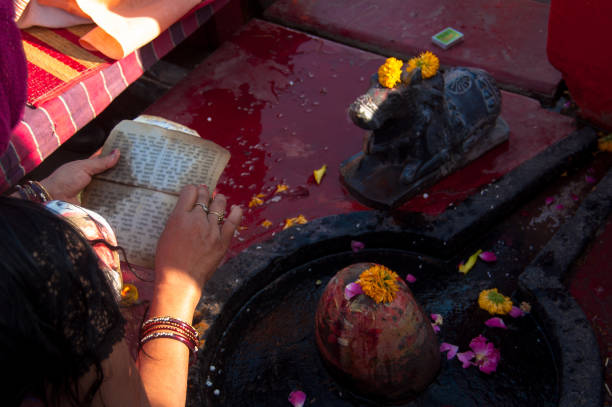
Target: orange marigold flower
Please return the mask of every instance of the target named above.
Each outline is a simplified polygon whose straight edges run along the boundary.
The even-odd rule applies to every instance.
[[[305,224],[308,222],[304,215],[298,215],[297,217],[291,218],[287,218],[283,227],[283,231],[284,230],[297,224]]]
[[[484,290],[479,294],[478,303],[481,308],[487,311],[492,315],[497,314],[503,315],[507,314],[511,311],[513,304],[510,298],[498,292],[497,288],[492,288],[494,289]]]
[[[403,65],[403,62],[393,57],[389,57],[384,64],[379,67],[378,72],[378,77],[379,83],[383,86],[387,88],[392,88],[400,81],[401,77],[401,69]]]
[[[127,306],[135,304],[139,300],[139,295],[137,287],[133,284],[125,283],[122,288],[120,295],[121,295],[121,304]]]
[[[389,303],[393,301],[397,292],[399,289],[398,281],[399,277],[396,273],[384,266],[376,264],[361,273],[358,281],[357,282],[362,288],[363,292],[377,303]]]
[[[267,220],[264,220],[261,224],[261,226],[267,229],[268,228],[272,225],[272,222],[266,219]]]
[[[438,57],[429,51],[427,51],[422,53],[417,57],[410,59],[406,71],[409,72],[420,66],[421,70],[422,79],[426,79],[434,76],[437,72],[439,68],[439,61]]]
[[[602,137],[601,136],[598,140],[598,149],[601,151],[605,151],[612,152],[612,134],[609,134],[609,135]]]

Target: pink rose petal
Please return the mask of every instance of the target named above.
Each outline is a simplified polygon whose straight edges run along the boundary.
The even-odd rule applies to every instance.
[[[579,199],[579,197],[577,195],[572,193],[571,195],[571,199],[574,201],[578,201]]]
[[[351,248],[354,253],[358,252],[365,248],[365,244],[359,241],[356,241],[352,240],[351,243]]]
[[[555,198],[553,197],[547,197],[545,200],[545,204],[548,205],[552,204],[554,202]]]
[[[464,369],[467,368],[472,365],[471,359],[475,356],[474,352],[470,351],[465,351],[467,352],[457,353],[456,355],[459,361],[462,362],[462,366]]]
[[[485,325],[489,327],[507,329],[507,327],[502,319],[498,317],[494,317],[485,321]]]
[[[593,177],[589,175],[588,175],[586,176],[585,177],[585,181],[588,183],[592,183],[590,184],[596,183],[596,179]]]
[[[494,347],[493,343],[487,341],[487,339],[481,335],[471,340],[469,347],[473,350],[475,358],[475,363],[483,373],[489,374],[495,371],[500,358],[500,351]]]
[[[417,280],[415,276],[411,274],[407,274],[406,279],[406,281],[409,283],[413,283],[417,281],[415,280]]]
[[[298,390],[296,391],[292,391],[288,397],[288,401],[295,407],[303,407],[304,404],[306,399],[306,394],[303,392]]]
[[[555,208],[558,210],[563,210],[564,208],[565,207],[561,204],[557,204]]]
[[[435,333],[439,333],[440,332],[440,328],[439,325],[431,324],[432,327]]]
[[[479,258],[484,261],[487,262],[495,262],[497,259],[495,253],[488,251],[486,252],[484,252],[480,253]]]
[[[447,360],[454,358],[458,351],[458,346],[443,342],[440,346],[440,352],[443,352],[448,351],[447,356]]]
[[[514,318],[518,318],[524,316],[524,312],[519,308],[515,306],[512,306],[512,308],[510,312],[509,313],[510,316]]]
[[[346,300],[350,300],[354,297],[358,295],[363,293],[362,287],[357,283],[352,282],[346,285],[344,295],[345,293],[345,298]]]

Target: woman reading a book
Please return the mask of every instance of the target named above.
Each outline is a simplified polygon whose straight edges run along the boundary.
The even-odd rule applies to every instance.
[[[3,237],[0,244],[0,342],[2,350],[0,361],[11,372],[0,386],[3,397],[10,405],[173,406],[185,406],[188,364],[196,350],[196,340],[190,323],[203,286],[219,265],[241,220],[241,209],[235,205],[221,223],[218,215],[226,209],[226,197],[217,194],[212,200],[207,187],[190,185],[183,188],[158,244],[156,256],[154,295],[141,336],[141,349],[135,362],[131,356],[123,335],[125,322],[119,311],[116,288],[88,240],[74,226],[39,203],[7,197],[0,198],[0,232]],[[119,152],[107,156],[67,163],[45,180],[25,187],[64,201],[78,203],[77,195],[90,181],[93,174],[112,167],[117,161]]]

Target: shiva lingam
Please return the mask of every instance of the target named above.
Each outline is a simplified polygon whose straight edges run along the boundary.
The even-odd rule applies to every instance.
[[[355,394],[393,404],[402,403],[413,399],[433,381],[440,368],[440,354],[438,341],[431,324],[404,281],[394,272],[384,266],[373,263],[356,263],[341,270],[329,281],[318,304],[316,313],[315,334],[317,346],[326,365],[339,382],[344,382]]]
[[[363,150],[343,162],[340,169],[342,182],[355,197],[366,205],[383,209],[395,208],[452,172],[464,166],[494,147],[508,139],[509,127],[499,115],[501,107],[501,95],[492,77],[483,70],[472,68],[457,67],[440,74],[438,58],[430,52],[425,52],[406,63],[394,58],[389,58],[372,77],[369,90],[354,101],[349,108],[349,116],[356,125],[370,131],[365,137]]]

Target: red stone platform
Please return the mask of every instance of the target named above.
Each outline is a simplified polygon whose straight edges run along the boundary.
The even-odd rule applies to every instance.
[[[397,56],[406,59],[426,50],[431,50],[439,56],[442,64],[449,66],[476,66],[489,71],[504,88],[551,98],[562,76],[548,61],[546,54],[546,36],[548,23],[549,5],[545,2],[533,0],[480,0],[446,1],[392,0],[381,2],[366,0],[278,0],[266,10],[265,16],[273,21],[388,56]],[[464,34],[464,42],[445,51],[433,44],[430,37],[450,26]]]
[[[147,114],[160,115],[195,129],[205,138],[212,140],[229,149],[232,157],[217,187],[218,191],[227,195],[231,203],[243,205],[247,210],[242,231],[232,250],[236,252],[281,230],[285,219],[302,214],[308,219],[366,209],[344,190],[339,181],[339,166],[342,161],[361,150],[364,131],[352,124],[347,114],[347,108],[356,97],[367,89],[370,75],[385,61],[383,57],[259,20],[252,20],[238,35],[223,45],[183,81],[147,110]],[[445,179],[428,191],[426,199],[421,196],[407,203],[403,209],[437,215],[452,203],[457,204],[484,185],[498,178],[571,132],[573,128],[571,119],[542,109],[537,101],[504,91],[502,113],[511,130],[509,142],[502,144],[461,171]],[[328,170],[320,186],[314,182],[312,172],[325,164]],[[261,193],[264,205],[248,208],[251,198]],[[278,194],[274,193],[278,184],[288,184],[289,191]],[[266,219],[273,223],[268,229],[260,225]]]

